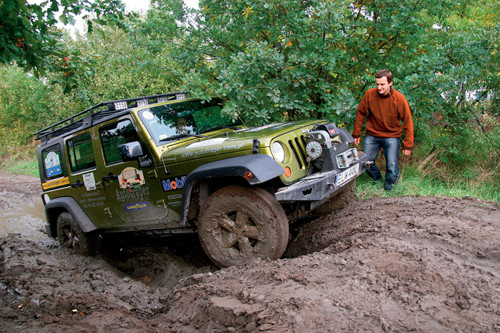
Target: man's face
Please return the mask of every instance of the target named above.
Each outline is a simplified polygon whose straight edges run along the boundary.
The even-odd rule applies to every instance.
[[[393,82],[390,83],[389,84],[386,76],[385,76],[381,78],[376,78],[376,82],[378,93],[383,96],[385,96],[389,94],[391,86],[392,86]]]

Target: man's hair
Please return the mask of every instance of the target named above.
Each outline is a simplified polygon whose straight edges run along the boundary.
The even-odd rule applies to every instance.
[[[387,79],[388,83],[394,82],[393,81],[393,76],[392,72],[386,69],[384,69],[379,71],[375,74],[375,78],[381,78],[385,76]]]

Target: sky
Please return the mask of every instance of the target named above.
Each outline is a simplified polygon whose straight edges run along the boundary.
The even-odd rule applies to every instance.
[[[146,10],[149,8],[150,2],[149,0],[122,0],[122,1],[126,6],[126,10],[130,11],[134,11],[141,12]],[[189,7],[194,8],[198,8],[198,0],[184,0],[184,1]]]
[[[122,0],[126,7],[126,11],[135,11],[145,15],[150,6],[150,0]],[[75,21],[76,21],[74,26],[65,26],[73,37],[75,30],[84,31],[85,29],[85,25],[83,21],[80,17],[76,17]],[[184,0],[188,7],[194,8],[198,9],[199,0]],[[44,0],[28,0],[28,2],[33,3],[40,3]]]

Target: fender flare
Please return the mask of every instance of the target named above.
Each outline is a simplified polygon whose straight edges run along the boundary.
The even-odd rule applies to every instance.
[[[343,140],[347,141],[347,144],[350,144],[354,142],[354,138],[352,137],[351,133],[344,129],[337,129],[339,130],[339,134]]]
[[[50,226],[51,233],[49,236],[55,237],[56,233],[55,231],[57,227],[57,218],[61,211],[66,211],[71,214],[84,233],[90,232],[96,230],[96,227],[75,199],[71,197],[60,197],[52,200],[46,204],[45,208],[45,212],[47,221]]]
[[[183,188],[180,221],[180,225],[185,225],[189,209],[192,190],[195,184],[206,179],[213,179],[229,177],[240,177],[246,180],[251,185],[260,184],[277,177],[284,173],[283,167],[270,156],[263,154],[255,154],[236,157],[208,163],[201,166],[192,171],[187,177]],[[249,180],[244,176],[247,171],[252,172],[253,178]]]

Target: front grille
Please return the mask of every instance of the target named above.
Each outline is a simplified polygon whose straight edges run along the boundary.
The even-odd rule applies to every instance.
[[[300,169],[304,169],[307,163],[306,160],[305,140],[305,136],[303,135],[302,135],[297,137],[296,136],[294,140],[289,140],[288,143],[296,159]]]

